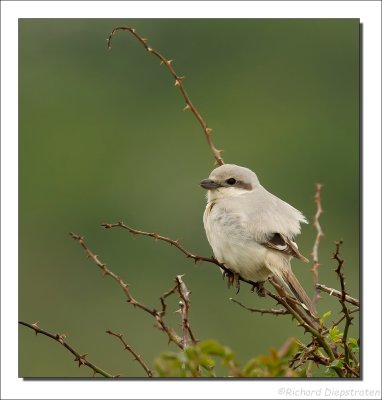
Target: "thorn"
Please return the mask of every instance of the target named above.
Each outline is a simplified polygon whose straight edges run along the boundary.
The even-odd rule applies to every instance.
[[[57,334],[56,337],[59,342],[63,345],[64,345],[65,337],[66,339],[66,334]]]
[[[147,51],[150,52],[154,51],[153,50],[152,48],[148,47],[147,46]]]
[[[35,328],[35,334],[37,337],[38,332],[39,334],[38,329],[40,329],[38,325],[39,321],[37,321],[31,325]]]
[[[79,365],[80,368],[84,363],[85,365],[86,360],[86,356],[89,354],[85,354],[83,355],[77,356],[74,361],[78,361]]]
[[[191,107],[190,108],[189,104],[185,104],[187,105],[183,108],[183,111],[189,110]]]
[[[212,129],[207,127],[208,128],[205,128],[206,133],[209,135],[212,133]]]
[[[174,61],[171,59],[167,60],[166,61],[167,65],[169,65]]]

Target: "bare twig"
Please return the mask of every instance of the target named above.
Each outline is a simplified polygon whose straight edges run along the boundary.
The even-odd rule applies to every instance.
[[[156,50],[147,44],[147,39],[139,35],[134,28],[126,26],[120,26],[113,29],[109,36],[107,41],[108,47],[110,50],[113,37],[117,31],[122,30],[130,32],[142,45],[148,52],[156,56],[160,60],[160,64],[165,66],[174,79],[176,85],[179,89],[186,103],[184,110],[191,110],[202,128],[208,144],[218,165],[223,165],[224,163],[221,154],[222,151],[217,149],[214,145],[211,138],[212,129],[208,127],[206,123],[192,102],[184,87],[183,82],[184,77],[178,75],[172,66],[172,60],[166,58]]]
[[[164,293],[160,298],[161,303],[162,307],[162,312],[161,310],[160,314],[163,319],[164,314],[165,315],[167,307],[167,304],[165,303],[165,299],[176,292],[178,289],[178,284],[176,283],[174,287],[167,292]]]
[[[124,349],[128,351],[133,355],[135,360],[140,364],[145,371],[148,377],[151,378],[153,377],[153,373],[148,367],[142,358],[142,356],[136,352],[135,351],[123,338],[123,334],[119,333],[116,333],[110,330],[107,330],[106,333],[113,336],[117,337],[122,343],[124,345]]]
[[[231,301],[237,304],[243,308],[249,311],[254,313],[267,314],[272,314],[277,316],[280,315],[285,315],[290,313],[287,310],[283,309],[267,309],[251,308],[244,305],[240,302],[234,299],[235,298],[230,298]]]
[[[323,211],[321,204],[321,192],[323,185],[319,183],[316,186],[316,193],[314,199],[317,206],[317,210],[314,219],[313,224],[317,231],[317,235],[314,243],[312,252],[313,262],[312,270],[315,289],[312,300],[313,307],[315,307],[319,299],[321,298],[319,289],[315,286],[318,284],[318,272],[320,265],[318,255],[318,249],[321,238],[324,234],[321,227],[319,222],[319,218]]]
[[[119,228],[123,228],[133,235],[137,235],[150,237],[156,240],[163,241],[173,246],[183,253],[186,257],[192,259],[196,263],[200,261],[211,263],[219,267],[223,270],[228,274],[233,274],[233,272],[222,263],[221,263],[216,259],[212,257],[207,257],[196,255],[187,250],[184,246],[180,244],[179,240],[175,240],[158,234],[159,233],[142,231],[131,227],[122,222],[118,222],[116,223],[105,223],[100,225],[106,229]],[[235,278],[243,282],[247,283],[253,287],[258,287],[259,283],[247,279],[243,277],[236,273]]]
[[[93,371],[93,375],[97,374],[97,373],[105,377],[110,378],[118,377],[119,376],[114,376],[98,367],[87,359],[87,354],[81,354],[77,351],[70,345],[66,341],[66,334],[54,334],[42,329],[38,326],[38,322],[32,324],[26,323],[28,322],[19,321],[19,324],[27,327],[33,330],[36,334],[42,334],[56,341],[66,348],[70,352],[75,356],[74,362],[78,362],[78,366],[86,365],[88,367]]]
[[[229,272],[231,271],[215,259],[210,257],[206,257],[195,255],[190,252],[183,247],[178,240],[174,240],[170,238],[160,235],[154,232],[147,232],[135,229],[127,225],[122,222],[118,222],[116,223],[105,223],[100,225],[106,229],[109,229],[118,227],[127,230],[134,235],[138,235],[150,237],[154,239],[166,242],[174,246],[189,258],[193,259],[196,263],[199,261],[204,261],[215,264],[224,269],[224,268]]]
[[[167,326],[162,317],[162,313],[150,308],[134,299],[130,292],[129,287],[119,276],[115,274],[103,263],[99,260],[97,255],[93,254],[90,250],[86,245],[82,237],[72,232],[69,234],[72,238],[79,242],[79,243],[85,251],[86,255],[100,268],[105,276],[109,276],[117,282],[124,292],[127,298],[127,302],[133,306],[141,309],[152,316],[158,324],[159,329],[164,331],[167,335],[170,342],[174,342],[179,348],[183,349],[182,339],[180,338],[172,328]]]
[[[336,289],[330,288],[322,284],[316,284],[316,288],[320,290],[321,291],[325,292],[332,296],[334,296],[340,299],[342,299],[342,293]],[[345,295],[344,301],[345,301],[358,307],[360,306],[359,300],[346,294]]]
[[[178,275],[176,278],[177,287],[181,300],[179,303],[180,308],[179,311],[181,315],[182,322],[183,338],[183,344],[184,348],[191,344],[191,342],[194,346],[197,342],[193,334],[190,326],[188,314],[189,314],[190,302],[189,296],[191,292],[187,288],[183,280],[182,281],[182,276]]]
[[[337,274],[340,281],[341,289],[341,293],[340,302],[342,307],[342,311],[345,317],[345,323],[344,332],[342,338],[342,342],[344,349],[344,365],[346,366],[347,370],[352,372],[349,362],[349,357],[351,352],[348,346],[347,340],[349,328],[352,323],[353,317],[352,317],[346,304],[346,292],[345,279],[342,269],[343,271],[344,260],[340,258],[340,246],[344,242],[340,241],[335,242],[336,248],[333,258],[337,261],[338,265],[335,271]]]

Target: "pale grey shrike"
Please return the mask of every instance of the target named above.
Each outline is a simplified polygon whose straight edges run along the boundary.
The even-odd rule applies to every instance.
[[[269,192],[261,185],[255,173],[247,168],[231,164],[225,164],[213,170],[207,179],[201,180],[200,185],[207,190],[207,204],[203,219],[206,234],[216,259],[230,270],[248,280],[256,282],[264,282],[271,276],[278,278],[293,294],[300,301],[314,314],[314,308],[309,297],[291,270],[290,260],[294,257],[308,263],[308,261],[299,251],[293,238],[300,233],[300,224],[308,222],[302,213],[290,205]]]

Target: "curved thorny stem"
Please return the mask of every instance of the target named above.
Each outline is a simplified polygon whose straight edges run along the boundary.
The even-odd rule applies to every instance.
[[[84,365],[91,369],[93,371],[93,375],[98,374],[108,378],[118,377],[118,375],[112,375],[94,364],[87,359],[87,354],[81,354],[70,345],[66,340],[66,335],[58,333],[54,334],[42,329],[38,326],[38,322],[31,324],[23,321],[19,321],[19,324],[27,327],[31,329],[37,334],[41,334],[51,338],[59,343],[75,356],[74,362],[78,362],[78,366],[80,367]]]
[[[320,265],[318,255],[318,251],[320,240],[324,235],[323,231],[319,222],[320,215],[324,212],[321,205],[321,192],[323,185],[319,182],[316,186],[316,193],[314,197],[315,202],[317,207],[316,213],[314,217],[313,224],[317,231],[317,233],[312,252],[313,262],[312,270],[315,289],[312,301],[313,306],[315,307],[319,299],[321,298],[319,289],[317,288],[318,280],[318,272]]]
[[[191,101],[189,96],[185,89],[183,82],[184,77],[178,75],[172,66],[173,60],[168,59],[159,52],[147,44],[148,41],[137,33],[135,29],[127,26],[121,26],[113,29],[110,34],[107,40],[108,47],[110,50],[113,37],[117,31],[122,30],[130,32],[142,45],[148,52],[156,56],[160,60],[160,64],[165,66],[174,79],[175,80],[175,84],[179,89],[186,103],[184,110],[190,110],[194,115],[202,128],[209,147],[212,152],[217,164],[222,166],[224,162],[221,156],[222,150],[218,150],[214,145],[211,138],[212,130],[208,126],[195,106]]]

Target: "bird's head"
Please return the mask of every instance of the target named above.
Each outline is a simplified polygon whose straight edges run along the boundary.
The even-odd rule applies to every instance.
[[[224,197],[234,197],[249,193],[255,189],[260,185],[258,178],[254,172],[247,168],[231,164],[225,164],[215,169],[210,173],[209,178],[201,181],[199,185],[208,190],[208,199],[209,201]]]

